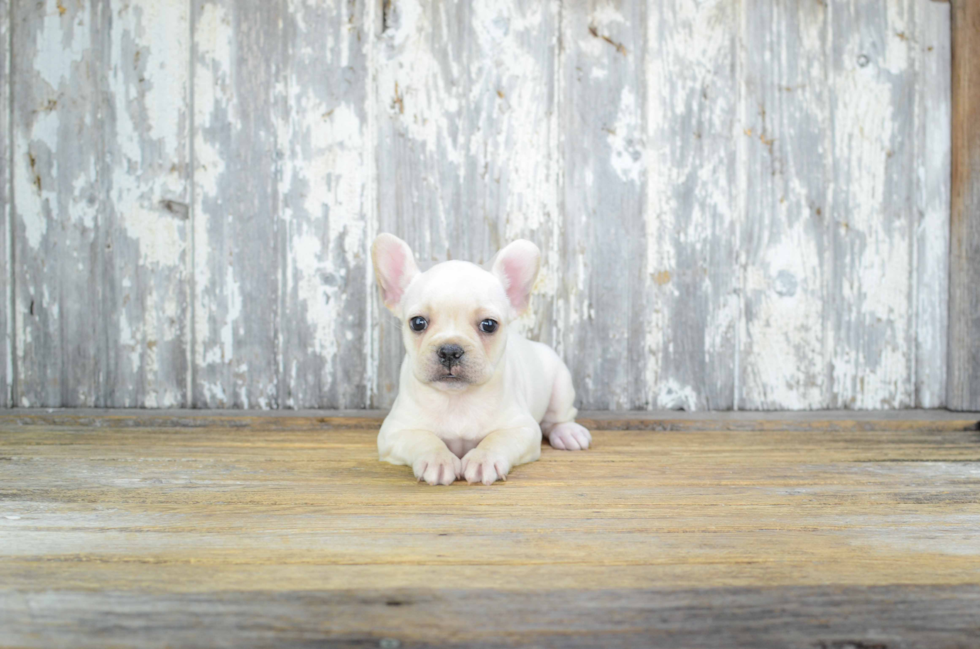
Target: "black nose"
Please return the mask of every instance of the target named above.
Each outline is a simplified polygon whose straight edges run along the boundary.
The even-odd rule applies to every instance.
[[[444,345],[440,347],[437,353],[440,360],[441,364],[450,369],[454,364],[459,364],[460,360],[459,359],[464,355],[464,351],[461,346],[453,344],[454,345]]]

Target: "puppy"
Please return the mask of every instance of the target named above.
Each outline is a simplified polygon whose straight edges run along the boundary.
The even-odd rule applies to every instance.
[[[371,246],[374,268],[385,306],[400,319],[406,354],[401,367],[399,392],[391,411],[383,423],[378,439],[380,460],[412,467],[415,477],[432,485],[448,485],[459,479],[490,485],[505,478],[512,467],[539,459],[542,433],[556,449],[581,450],[590,447],[591,433],[575,422],[574,389],[568,368],[549,346],[525,339],[511,324],[528,307],[530,294],[540,266],[540,251],[531,241],[517,240],[498,253],[488,270],[469,262],[447,261],[420,273],[408,244],[391,234],[380,234]]]

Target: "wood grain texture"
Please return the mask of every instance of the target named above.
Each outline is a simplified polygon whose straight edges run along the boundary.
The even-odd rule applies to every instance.
[[[558,3],[497,2],[489,4],[453,4],[401,0],[387,3],[376,56],[378,135],[377,179],[379,207],[377,230],[396,233],[410,244],[423,268],[438,260],[463,259],[482,264],[489,262],[497,250],[516,238],[531,238],[543,251],[544,265],[529,312],[519,325],[534,338],[551,343],[555,340],[554,305],[562,283],[558,234],[561,223],[558,207],[556,75],[559,10]],[[373,288],[372,302],[380,325],[378,368],[372,406],[388,407],[394,400],[403,350],[399,325],[384,309]]]
[[[109,199],[104,214],[106,242],[99,257],[104,269],[101,289],[105,315],[106,361],[103,404],[114,407],[170,407],[190,405],[188,386],[190,283],[189,273],[190,237],[190,3],[171,0],[114,0],[105,4],[110,16],[103,44],[107,57],[102,170]]]
[[[350,592],[228,592],[202,595],[66,592],[9,596],[0,591],[0,622],[6,622],[7,636],[24,646],[117,647],[280,647],[291,649],[318,647],[498,647],[531,646],[545,648],[650,648],[855,649],[951,649],[972,646],[976,635],[976,609],[980,604],[980,588],[973,586],[929,587],[889,586],[872,588],[815,586],[694,590],[628,589],[503,592],[491,590],[438,590],[392,588]]]
[[[948,28],[948,7],[922,0],[909,3],[861,4],[752,5],[748,10],[744,105],[748,150],[743,286],[744,308],[740,408],[938,407],[945,399],[945,322],[948,160],[944,115],[948,115],[943,32]],[[913,95],[913,82],[926,89]],[[872,394],[891,395],[876,403]],[[890,386],[866,384],[885,380]]]
[[[627,239],[645,234],[645,249],[634,263],[641,271],[630,279],[636,286],[631,317],[630,365],[643,368],[643,375],[634,378],[646,390],[629,408],[659,408],[693,410],[730,409],[735,405],[739,353],[736,329],[739,323],[737,258],[738,228],[742,218],[738,184],[743,165],[738,145],[739,99],[738,36],[740,13],[738,5],[725,1],[697,2],[685,0],[678,2],[653,2],[648,6],[645,64],[645,131],[646,191],[644,216]]]
[[[830,246],[833,264],[825,315],[832,346],[828,368],[831,391],[830,408],[905,408],[914,404],[912,366],[915,353],[912,328],[911,245],[914,198],[914,134],[911,117],[913,80],[909,35],[912,31],[910,1],[897,0],[886,3],[840,2],[831,6],[827,47],[829,108],[834,130],[829,146],[833,175],[828,189]]]
[[[0,346],[0,408],[10,407],[13,403],[14,366],[13,361],[14,344],[13,339],[14,332],[12,312],[14,302],[13,263],[13,250],[11,178],[10,105],[11,96],[10,17],[10,6],[8,0],[0,0],[0,247],[0,298],[2,305],[0,312],[0,335],[2,339]]]
[[[283,44],[281,3],[264,1],[194,0],[194,276],[194,370],[193,403],[195,407],[275,408],[279,406],[280,356],[278,337],[280,318],[281,264],[279,175],[282,144],[278,138],[285,123],[282,97]]]
[[[950,257],[948,402],[949,408],[965,410],[980,406],[980,311],[980,170],[980,7],[974,2],[955,2],[952,6],[952,166]]]
[[[616,431],[767,431],[797,432],[844,431],[980,431],[980,413],[926,410],[878,411],[808,411],[804,412],[746,411],[684,412],[662,410],[621,412],[605,411],[580,411],[576,420],[591,430]],[[321,431],[378,428],[387,414],[385,410],[297,410],[286,413],[273,411],[209,410],[172,409],[149,412],[143,410],[70,408],[66,409],[16,409],[0,415],[0,425],[24,425],[54,427],[141,428],[213,428],[247,430],[317,429]]]
[[[949,429],[938,419],[919,427],[872,431],[856,429],[711,431],[709,417],[699,430],[669,432],[594,431],[595,448],[582,454],[544,450],[540,461],[516,469],[507,484],[434,488],[415,483],[408,470],[376,461],[376,427],[323,429],[321,421],[278,427],[276,416],[234,416],[250,422],[247,434],[199,417],[204,426],[139,425],[119,427],[11,423],[14,413],[0,419],[0,456],[4,471],[0,530],[0,644],[7,646],[361,646],[392,637],[407,646],[564,646],[941,647],[971,646],[980,625],[980,498],[980,432]]]
[[[941,407],[946,403],[948,331],[950,205],[950,110],[950,3],[915,0],[915,36],[911,47],[915,62],[916,76],[915,108],[916,150],[914,158],[916,186],[913,244],[915,341],[915,406],[919,408]]]
[[[230,0],[51,1],[13,4],[10,121],[10,227],[0,225],[5,243],[0,383],[11,393],[0,405],[248,408],[389,407],[403,353],[398,325],[379,303],[368,262],[370,241],[383,230],[407,239],[424,265],[452,258],[485,263],[506,242],[522,236],[537,242],[545,257],[530,309],[519,325],[532,337],[555,346],[571,368],[582,409],[787,409],[943,407],[954,382],[963,407],[980,407],[970,375],[978,366],[974,282],[957,269],[973,258],[972,219],[959,219],[956,268],[949,264],[950,6],[925,0],[786,3],[659,0],[648,2],[442,3],[431,0],[234,2]]]
[[[370,238],[367,224],[375,218],[370,194],[372,150],[367,105],[370,76],[366,66],[374,30],[367,24],[366,3],[342,2],[310,3],[291,0],[281,6],[283,60],[279,91],[281,171],[279,180],[281,245],[280,257],[281,315],[278,331],[281,359],[278,402],[281,407],[337,407],[368,404],[368,364],[374,360],[366,353],[374,333],[367,324],[367,305],[375,290],[368,275]]]
[[[635,399],[647,400],[644,383],[637,374],[635,359],[644,359],[646,350],[633,331],[633,313],[643,311],[642,300],[645,275],[642,271],[644,190],[644,101],[645,7],[642,3],[577,1],[563,3],[561,31],[560,159],[564,171],[561,198],[563,221],[562,256],[563,303],[559,352],[564,357],[575,381],[576,393],[581,402],[603,409],[629,409]]]
[[[829,191],[833,181],[833,162],[829,154],[834,130],[826,128],[830,118],[827,48],[830,4],[751,2],[743,28],[742,95],[743,128],[739,135],[740,151],[745,160],[742,191],[746,209],[741,227],[740,267],[741,304],[738,408],[745,409],[797,409],[829,407],[834,398],[830,373],[834,339],[827,320],[835,315],[826,303],[835,293],[829,286],[834,269]]]
[[[12,78],[16,87],[12,105],[14,222],[15,329],[17,376],[15,403],[20,406],[104,406],[106,401],[107,349],[105,298],[108,195],[104,159],[106,71],[109,58],[105,47],[110,8],[103,2],[61,4],[58,0],[12,4],[13,38]]]

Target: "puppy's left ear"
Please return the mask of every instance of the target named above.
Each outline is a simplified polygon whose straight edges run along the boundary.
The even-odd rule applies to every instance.
[[[522,313],[528,306],[531,291],[538,274],[540,266],[540,251],[536,245],[530,241],[521,239],[513,242],[498,253],[493,262],[492,272],[501,281],[510,302],[517,314]]]

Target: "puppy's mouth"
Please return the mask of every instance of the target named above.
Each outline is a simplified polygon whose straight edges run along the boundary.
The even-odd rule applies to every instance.
[[[448,382],[446,383],[460,382],[465,380],[463,376],[449,372],[436,376],[435,380],[438,382]]]
[[[469,383],[470,379],[467,373],[459,365],[455,365],[449,368],[440,367],[430,374],[429,381],[433,383],[445,386],[461,386]]]

